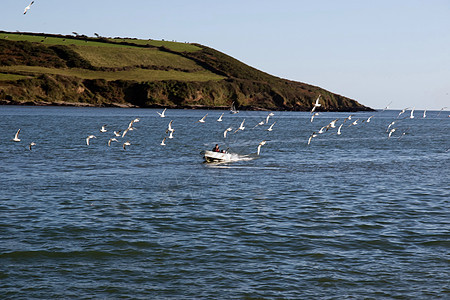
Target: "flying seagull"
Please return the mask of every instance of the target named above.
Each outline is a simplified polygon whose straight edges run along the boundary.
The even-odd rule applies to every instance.
[[[15,142],[20,142],[21,141],[18,137],[21,129],[18,129],[18,130],[15,135],[13,139],[11,140]]]
[[[165,117],[165,112],[167,108],[164,108],[164,109],[161,113],[157,112],[158,115],[163,118]]]
[[[33,142],[32,141],[29,145],[29,150],[31,151],[32,150],[32,146],[35,146],[37,144]]]
[[[443,111],[448,107],[444,107],[442,108],[441,108],[437,116],[441,116],[440,115],[442,112]]]
[[[127,142],[123,143],[123,150],[126,150],[126,146],[130,146],[131,145],[130,141],[125,141]]]
[[[318,132],[320,134],[324,133],[327,129],[328,131],[328,124],[327,126],[323,126]]]
[[[387,133],[389,131],[390,127],[396,123],[395,121],[394,121],[390,123],[387,128],[386,131]]]
[[[390,130],[389,133],[388,138],[390,138],[392,134],[396,131],[396,128],[394,128]]]
[[[398,115],[397,119],[399,117],[401,117],[399,116],[406,112],[407,109],[409,109],[409,107],[407,108],[402,109]]]
[[[274,126],[276,122],[274,122],[274,123],[270,125],[270,127],[266,130],[268,131],[272,131],[273,130],[273,126]]]
[[[166,144],[165,143],[166,137],[164,137],[164,138],[160,144],[160,145],[165,146]]]
[[[334,128],[337,126],[335,125],[336,123],[339,119],[336,119],[332,121],[328,124],[329,127]]]
[[[239,113],[239,112],[237,109],[236,111],[235,102],[233,102],[230,109],[230,113],[235,114]]]
[[[261,121],[252,128],[254,129],[259,126],[261,126],[265,124],[265,121]]]
[[[196,123],[200,122],[201,123],[205,123],[205,118],[207,117],[208,113],[206,115],[201,118],[201,119],[196,122]]]
[[[317,137],[317,136],[316,132],[313,132],[310,136],[308,140],[308,144],[307,142],[308,146],[311,142],[312,138]]]
[[[225,139],[227,135],[227,132],[231,131],[233,129],[230,127],[226,129],[223,134],[224,136]]]
[[[168,130],[167,128],[166,133],[171,132],[169,133],[173,133],[174,130],[171,125],[172,125],[173,120],[171,120],[168,125]]]
[[[86,139],[86,144],[89,145],[90,145],[90,139],[95,138],[97,138],[93,135],[89,135]]]
[[[136,128],[130,127],[128,127],[124,132],[123,130],[122,137],[124,137],[127,133],[127,132],[131,130],[131,131],[135,129]]]
[[[349,115],[344,121],[344,124],[346,121],[350,121],[351,120],[353,115]]]
[[[244,130],[245,129],[244,125],[245,119],[244,119],[237,130],[233,133],[235,133],[240,130]]]
[[[222,122],[222,118],[224,114],[223,112],[217,120],[217,122]]]
[[[275,115],[273,114],[275,113],[270,112],[267,116],[266,118],[266,122],[265,123],[267,124],[270,117]]]
[[[384,111],[388,109],[389,109],[389,107],[392,103],[392,101],[382,110],[383,111]]]
[[[107,132],[106,127],[108,125],[103,125],[100,130],[100,132],[105,133],[103,132]]]
[[[29,5],[25,7],[23,14],[25,15],[27,12],[31,7],[31,6],[34,2],[33,0]]]
[[[312,114],[310,122],[313,122],[313,120],[315,117],[316,116],[320,115],[319,114],[317,111],[316,113]]]
[[[342,123],[338,128],[337,135],[341,135],[341,129],[343,125]]]
[[[264,141],[261,141],[258,146],[257,150],[257,154],[259,157],[261,146],[266,144],[266,143],[265,139]]]
[[[109,146],[112,144],[110,143],[114,141],[117,142],[119,141],[115,138],[112,138],[108,140],[108,146]]]
[[[413,112],[414,114],[415,107],[413,107],[413,109],[411,111],[410,115],[410,119],[413,119],[414,117]]]
[[[319,108],[321,105],[319,102],[321,95],[319,94],[318,98],[317,98],[315,103],[313,103],[313,107],[311,111],[312,114],[318,106]]]

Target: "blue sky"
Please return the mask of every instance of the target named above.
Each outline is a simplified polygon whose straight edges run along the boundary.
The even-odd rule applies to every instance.
[[[86,1],[36,0],[27,16],[21,13],[30,0],[2,0],[0,6],[0,30],[69,34],[74,31],[90,36],[98,32],[101,36],[148,38],[195,42],[215,48],[267,73],[292,80],[305,82],[354,99],[373,108],[382,108],[392,101],[391,108],[439,109],[445,106],[450,107],[450,0],[381,0],[377,1],[361,0],[318,0],[314,1],[292,0],[239,0],[217,1],[196,0],[132,1],[98,0]]]

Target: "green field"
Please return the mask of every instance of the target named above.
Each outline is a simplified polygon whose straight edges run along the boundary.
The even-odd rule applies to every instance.
[[[120,38],[108,39],[111,43],[107,43],[99,41],[83,40],[65,37],[41,36],[22,34],[4,33],[0,33],[0,39],[8,39],[14,41],[22,41],[35,42],[47,45],[64,45],[71,46],[69,45],[86,46],[111,47],[131,47],[133,46],[119,44],[123,42],[134,44],[141,46],[146,45],[158,47],[162,46],[173,51],[180,52],[193,52],[201,50],[201,48],[191,44],[185,43],[165,41],[132,39],[122,39]]]
[[[201,82],[208,81],[215,81],[225,79],[223,77],[205,70],[197,72],[184,72],[172,70],[168,71],[140,69],[138,68],[130,70],[113,72],[95,71],[75,68],[65,69],[47,68],[45,67],[16,65],[18,66],[0,66],[0,72],[11,73],[20,73],[20,75],[25,74],[35,75],[44,74],[52,74],[77,77],[83,79],[104,79],[108,81],[121,80],[130,80],[140,82],[169,80],[192,81],[197,81]],[[16,74],[3,74],[9,76],[13,76]]]
[[[167,41],[152,40],[130,39],[120,39],[114,38],[116,39],[108,39],[111,41],[117,43],[123,42],[132,43],[138,45],[148,45],[157,47],[161,47],[162,46],[176,52],[193,52],[198,51],[203,49],[199,47],[188,43],[175,42]]]
[[[13,41],[24,41],[40,43],[44,45],[64,45],[68,46],[73,45],[93,46],[104,47],[131,47],[123,45],[107,43],[92,41],[87,41],[75,39],[60,37],[51,37],[39,36],[20,34],[9,34],[2,33],[0,36],[1,39],[7,39]]]
[[[28,76],[19,75],[15,74],[8,74],[0,73],[0,81],[11,81],[23,79],[28,78]]]
[[[197,71],[204,70],[192,60],[185,58],[185,57],[156,49],[151,49],[135,47],[123,47],[119,48],[113,47],[105,47],[78,45],[71,48],[88,61],[94,66],[99,67],[119,67],[145,65],[146,66],[157,66],[175,68]]]

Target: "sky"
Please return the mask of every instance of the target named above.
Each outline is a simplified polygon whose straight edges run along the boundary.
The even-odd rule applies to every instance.
[[[27,14],[23,16],[23,10],[30,0],[0,0],[0,30],[65,34],[77,33],[92,36],[96,33],[106,37],[122,37],[162,39],[203,44],[225,53],[251,66],[281,78],[308,83],[356,100],[362,104],[376,109],[388,106],[392,109],[410,108],[436,110],[450,106],[450,0],[284,0],[229,0],[225,1],[205,0],[127,0],[90,0],[63,1],[59,0],[36,0]]]

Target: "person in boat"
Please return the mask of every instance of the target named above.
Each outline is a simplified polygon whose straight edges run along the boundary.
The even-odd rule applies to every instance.
[[[214,152],[220,152],[220,150],[218,144],[216,144],[214,148],[211,150]]]

